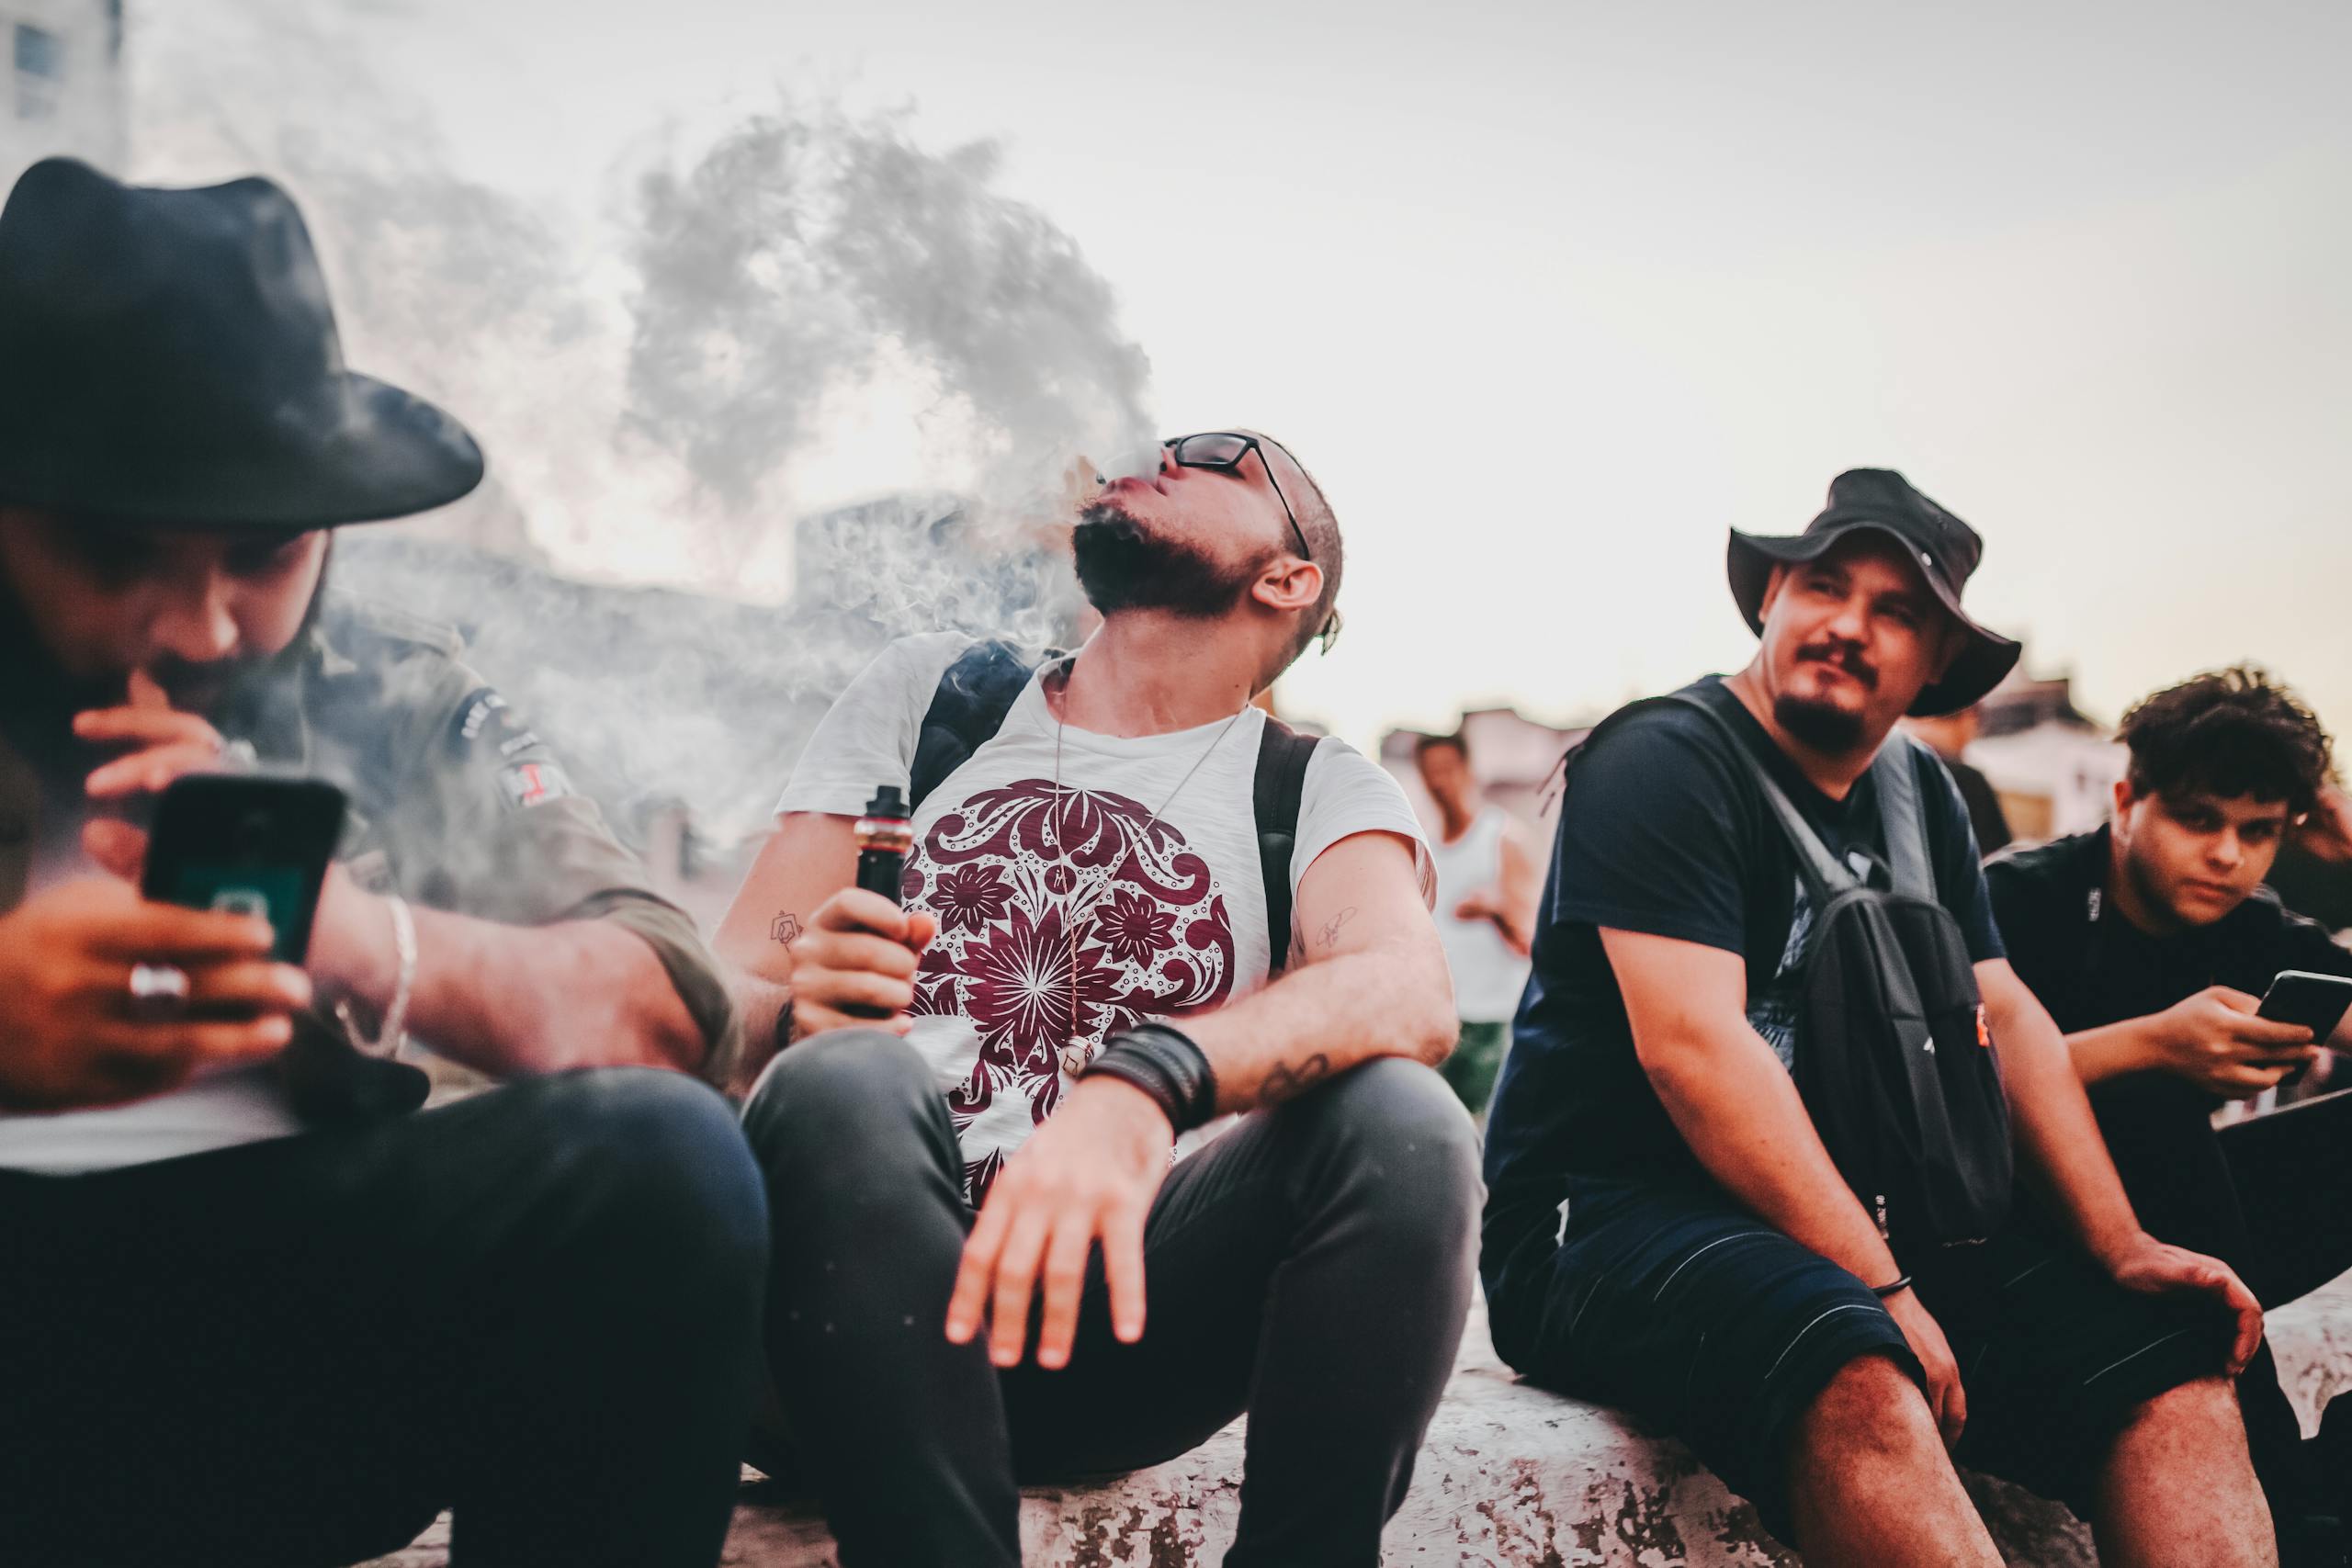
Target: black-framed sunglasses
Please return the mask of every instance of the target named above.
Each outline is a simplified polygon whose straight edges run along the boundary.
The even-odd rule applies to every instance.
[[[1207,432],[1164,439],[1161,445],[1179,466],[1207,470],[1236,470],[1246,457],[1255,451],[1297,541],[1301,557],[1312,563],[1316,558],[1258,436],[1236,432]],[[1341,618],[1336,607],[1317,635],[1323,652],[1329,652],[1341,627]]]

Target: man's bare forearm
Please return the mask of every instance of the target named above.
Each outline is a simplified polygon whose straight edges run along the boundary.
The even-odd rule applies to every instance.
[[[456,1060],[500,1077],[591,1066],[647,1066],[696,1071],[710,1047],[650,946],[625,928],[606,921],[580,920],[538,927],[513,927],[436,910],[414,909],[417,957],[407,1022],[408,1031]],[[360,946],[348,966],[328,977],[380,1014],[390,1005],[399,972],[386,914],[386,940],[379,951]]]
[[[2079,1082],[2088,1085],[2143,1071],[2156,1065],[2149,1033],[2157,1019],[2154,1015],[2123,1021],[2066,1035],[2064,1042]]]
[[[1642,1064],[1677,1130],[1711,1176],[1766,1223],[1873,1286],[1892,1280],[1899,1271],[1873,1216],[1867,1212],[1826,1152],[1790,1075],[1767,1043],[1741,1020],[1713,1038],[1698,1037],[1658,1045],[1642,1055]]]
[[[2088,1252],[2104,1262],[2141,1228],[2098,1127],[2065,1040],[2038,1004],[1987,987],[1986,1005],[2017,1138],[2027,1164],[2040,1174]]]
[[[1216,1079],[1218,1111],[1238,1111],[1291,1098],[1338,1074],[1377,1057],[1397,1056],[1434,1065],[1449,1052],[1457,1034],[1442,954],[1432,974],[1429,953],[1419,944],[1399,943],[1340,953],[1291,971],[1268,987],[1224,1010],[1177,1022],[1207,1055]],[[1309,941],[1336,942],[1340,933],[1308,932]]]
[[[738,970],[728,975],[729,987],[744,1032],[744,1047],[732,1084],[724,1087],[740,1091],[746,1090],[779,1051],[780,1023],[789,1016],[792,996],[789,986]]]

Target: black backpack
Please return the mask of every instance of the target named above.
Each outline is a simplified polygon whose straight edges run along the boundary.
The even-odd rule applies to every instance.
[[[2001,1226],[2010,1209],[2014,1168],[2008,1110],[1973,971],[1958,922],[1939,900],[1928,853],[1911,739],[1898,730],[1882,748],[1872,767],[1887,847],[1890,890],[1869,886],[1830,851],[1731,723],[1702,698],[1679,693],[1662,699],[1696,707],[1728,739],[1793,850],[1814,919],[1802,976],[1792,1077],[1828,1154],[1900,1258],[1934,1247],[1981,1241]]]
[[[909,813],[1000,729],[1016,698],[1040,665],[1063,657],[1051,649],[1036,660],[1027,660],[1013,643],[985,640],[962,654],[944,671],[923,720],[910,769]],[[1285,969],[1290,945],[1293,905],[1290,873],[1306,770],[1319,739],[1297,733],[1269,715],[1264,725],[1253,781],[1253,809],[1265,898],[1271,976]]]

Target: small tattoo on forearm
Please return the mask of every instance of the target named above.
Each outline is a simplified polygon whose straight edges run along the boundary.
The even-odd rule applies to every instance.
[[[1295,1064],[1278,1064],[1268,1072],[1263,1082],[1261,1098],[1262,1101],[1270,1103],[1286,1100],[1305,1091],[1330,1076],[1332,1067],[1328,1055],[1318,1052],[1303,1062]]]
[[[795,942],[802,932],[803,928],[796,913],[789,911],[782,911],[775,918],[771,925],[771,938],[779,944],[789,945]]]
[[[1320,932],[1320,946],[1327,951],[1335,947],[1341,930],[1357,913],[1356,908],[1350,907],[1343,909],[1322,926]]]

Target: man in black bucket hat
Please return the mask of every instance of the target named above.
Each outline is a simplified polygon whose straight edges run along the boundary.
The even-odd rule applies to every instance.
[[[678,1069],[723,1074],[733,1033],[723,989],[686,917],[658,898],[542,743],[458,657],[454,637],[325,592],[330,527],[439,507],[473,489],[484,465],[468,432],[430,402],[344,368],[322,278],[294,203],[265,179],[183,191],[128,187],[74,162],[49,161],[26,173],[0,213],[0,1561],[15,1563],[338,1563],[392,1551],[452,1506],[459,1562],[708,1565],[727,1529],[752,1380],[767,1224],[760,1179],[721,1098]],[[143,901],[141,807],[177,774],[246,765],[330,778],[353,803],[302,966],[274,963],[261,920]],[[432,1111],[403,1036],[514,1083]]]
[[[1963,804],[1934,753],[1899,735],[1897,718],[1973,703],[2015,664],[2018,648],[1969,618],[1960,598],[1982,554],[1974,532],[1890,471],[1855,470],[1833,482],[1827,509],[1796,537],[1730,536],[1730,585],[1760,645],[1747,668],[1612,716],[1573,757],[1526,989],[1487,1131],[1482,1268],[1497,1349],[1532,1380],[1626,1408],[1682,1438],[1813,1564],[1998,1563],[1999,1557],[1952,1469],[1955,1459],[2069,1501],[2094,1524],[2108,1564],[2256,1564],[2276,1560],[2231,1380],[2255,1351],[2260,1311],[2228,1268],[2149,1237],[2127,1202],[2056,1029],[2005,962]],[[1934,1158],[1975,1156],[1965,1227],[1926,1224],[1908,1199]],[[1858,908],[1893,909],[1934,941],[1902,940],[1892,962],[1857,954]],[[2010,1147],[2052,1196],[2048,1225],[2010,1214]],[[1856,1099],[1854,1085],[1921,1081],[1975,1086],[1966,1098]],[[1848,1136],[1857,1106],[1893,1154],[1861,1171]],[[1870,968],[1880,992],[1809,983]],[[1889,1114],[1908,1109],[1907,1143],[1883,1135]]]
[[[1726,567],[1735,600],[1752,631],[1764,632],[1763,606],[1774,568],[1815,562],[1860,530],[1876,532],[1917,558],[1919,578],[1949,615],[1958,645],[1944,670],[1924,686],[1905,713],[1916,717],[1961,712],[1990,693],[2018,661],[2020,645],[1979,625],[1962,606],[1962,590],[1982,562],[1982,541],[1973,529],[1888,469],[1853,469],[1838,476],[1830,486],[1827,506],[1796,536],[1762,536],[1730,531]]]

